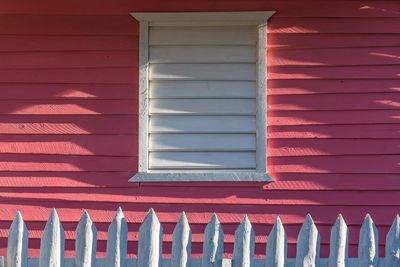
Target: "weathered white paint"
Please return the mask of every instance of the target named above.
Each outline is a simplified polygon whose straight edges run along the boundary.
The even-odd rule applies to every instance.
[[[280,217],[277,217],[274,225],[268,237],[266,253],[268,256],[266,259],[266,267],[285,267],[285,263],[287,262],[287,237]]]
[[[296,267],[318,267],[319,261],[320,238],[319,233],[310,214],[307,214],[305,221],[299,233],[297,241],[296,262]]]
[[[243,220],[239,225],[235,233],[234,251],[232,261],[232,267],[254,267],[254,254],[255,238],[255,234],[247,215],[245,215]]]
[[[180,27],[153,27],[149,35],[149,44],[153,46],[158,45],[255,45],[256,43],[254,36],[256,30],[254,26],[217,27],[206,27],[202,28],[185,26],[184,28]]]
[[[257,144],[256,157],[257,169],[256,167],[257,172],[266,173],[267,171],[267,110],[266,106],[267,100],[267,23],[265,20],[263,24],[258,25],[257,52],[257,63],[256,67],[257,71],[257,99],[256,126]]]
[[[150,63],[256,63],[256,52],[254,46],[238,46],[206,45],[208,46],[194,45],[190,46],[184,45],[175,45],[173,46],[170,45],[166,46],[154,46],[150,47],[150,57],[149,59]]]
[[[211,218],[210,222],[207,225],[204,233],[203,250],[202,267],[221,267],[222,265],[223,256],[224,236],[222,227],[220,223],[216,214],[214,213]]]
[[[139,172],[147,172],[148,168],[148,126],[149,122],[148,109],[149,84],[148,73],[149,72],[148,51],[149,28],[147,22],[141,22],[140,25],[140,31],[139,40],[140,44],[139,59],[139,121],[139,128],[138,139],[139,151],[138,168]]]
[[[376,227],[370,215],[367,214],[362,225],[360,230],[360,234],[358,250],[359,263],[359,267],[374,267],[378,266],[378,232]]]
[[[193,181],[193,175],[185,176],[188,170],[208,169],[201,177],[201,181],[219,181],[233,179],[232,181],[272,180],[267,174],[266,161],[266,49],[267,45],[266,22],[273,12],[218,12],[186,13],[131,13],[140,23],[142,32],[139,51],[145,51],[146,55],[140,57],[141,66],[140,77],[140,96],[139,117],[146,116],[139,123],[140,135],[147,134],[138,140],[144,143],[140,148],[139,158],[139,172],[130,181],[152,181],[155,174],[147,175],[152,172],[162,173],[156,180],[165,181]],[[231,139],[242,133],[248,133],[256,136],[254,148],[244,150],[241,137],[233,141],[229,147],[206,149],[209,139],[200,134],[215,133],[231,134]],[[192,150],[163,150],[163,133],[176,133],[195,134],[190,142],[196,147]],[[252,172],[257,178],[246,175],[225,175],[229,169],[232,173],[239,171]]]
[[[58,214],[54,208],[51,213],[48,221],[44,229],[40,244],[40,248],[39,267],[64,267],[64,243],[65,245],[64,231],[59,219]]]
[[[257,25],[265,23],[275,12],[273,11],[249,11],[247,12],[192,12],[170,13],[166,12],[158,13],[130,13],[134,18],[141,22],[145,21],[150,22],[172,22],[181,23],[177,25],[186,25],[188,21],[192,21],[196,22],[203,21],[207,21],[216,25],[220,25],[227,21],[236,21],[243,24],[250,24]]]
[[[233,99],[248,98],[256,98],[256,82],[246,81],[150,81],[150,98],[155,99],[171,98],[175,99],[188,98],[195,99],[199,98],[220,99],[229,98]]]
[[[249,133],[254,134],[256,130],[256,121],[254,116],[152,116],[149,121],[150,133],[230,133],[234,134],[241,133]]]
[[[127,225],[126,220],[121,208],[119,207],[112,222],[109,227],[108,231],[107,244],[107,248],[106,267],[126,267],[127,241]]]
[[[160,223],[153,209],[150,209],[139,230],[139,236],[138,259],[138,265],[145,267],[158,267],[161,261],[162,253],[162,239],[163,231]]]
[[[247,151],[256,150],[256,138],[255,134],[175,134],[167,134],[149,134],[149,150],[152,151]],[[203,138],[205,144],[200,144],[195,141],[199,138]]]
[[[28,230],[22,217],[21,213],[18,211],[11,225],[8,238],[7,247],[7,255],[6,259],[7,267],[28,267]]]
[[[346,224],[341,214],[340,214],[337,219],[331,231],[330,242],[329,267],[345,267],[348,256],[348,229]]]
[[[240,64],[205,64],[152,64],[149,73],[149,79],[152,80],[200,80],[211,81],[215,80],[242,81],[256,81],[256,69],[255,64],[244,63]]]
[[[181,267],[191,267],[191,249],[192,235],[191,230],[186,215],[183,211],[182,214],[173,232],[172,256],[171,261],[172,266]]]
[[[253,249],[254,235],[249,219],[245,218],[239,226],[235,234],[234,254],[233,259],[223,259],[223,233],[221,225],[215,213],[206,227],[203,244],[203,259],[190,259],[190,248],[191,244],[190,229],[186,215],[182,215],[174,231],[172,258],[162,259],[162,228],[153,210],[150,211],[141,228],[139,242],[139,258],[126,258],[126,239],[127,233],[126,222],[121,209],[118,210],[110,226],[107,244],[107,258],[94,259],[94,249],[95,230],[88,214],[84,214],[77,229],[77,235],[93,235],[93,239],[86,238],[87,247],[78,242],[75,259],[64,259],[64,240],[62,226],[55,210],[51,214],[42,236],[40,258],[27,259],[28,265],[16,265],[14,261],[5,266],[5,257],[0,256],[0,267],[10,266],[47,267],[61,266],[66,267],[91,266],[96,267],[177,267],[216,267],[248,266],[261,267],[281,267],[316,266],[323,267],[340,266],[353,267],[370,266],[385,267],[399,266],[399,232],[400,218],[396,217],[387,237],[386,248],[386,257],[378,259],[377,250],[377,242],[378,232],[370,217],[366,217],[360,232],[359,258],[347,258],[347,251],[348,245],[347,236],[348,230],[343,219],[340,215],[332,229],[330,258],[319,259],[319,234],[310,216],[307,217],[298,237],[296,259],[286,259],[286,236],[282,223],[278,217],[268,238],[266,254],[266,258],[258,259],[253,259]],[[20,214],[18,214],[11,226],[9,234],[8,252],[22,251],[14,253],[12,257],[17,258],[24,253],[24,249],[18,250],[18,246],[28,240],[27,236],[23,237],[27,232]],[[91,259],[87,265],[79,265],[77,258]],[[81,241],[85,239],[78,236]]]
[[[400,266],[400,217],[398,214],[395,218],[389,231],[386,238],[386,251],[385,266],[390,267],[396,267]]]
[[[238,115],[247,115],[251,116],[256,114],[256,103],[255,99],[153,99],[150,100],[149,111],[150,115],[231,115],[229,116]]]
[[[76,267],[95,267],[96,265],[97,236],[97,230],[90,217],[86,210],[84,211],[76,229],[76,237],[75,246],[76,252],[75,261]]]
[[[255,169],[256,165],[255,160],[256,155],[255,152],[149,152],[149,165],[153,170],[162,169],[209,169],[213,170],[220,169]]]

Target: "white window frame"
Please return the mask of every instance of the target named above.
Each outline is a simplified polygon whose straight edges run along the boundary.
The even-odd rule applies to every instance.
[[[267,61],[267,20],[276,12],[272,11],[256,11],[254,12],[195,12],[173,13],[130,13],[140,23],[139,46],[139,146],[138,172],[128,181],[133,182],[187,182],[191,181],[206,182],[236,181],[241,182],[250,182],[254,181],[263,182],[273,181],[267,172],[267,114],[266,110],[267,96]],[[185,23],[196,25],[236,25],[253,25],[258,28],[257,53],[257,94],[256,99],[257,103],[256,122],[256,171],[250,171],[178,171],[174,172],[168,171],[148,171],[148,106],[149,98],[148,93],[149,81],[148,77],[149,65],[149,26],[158,24],[181,25]]]

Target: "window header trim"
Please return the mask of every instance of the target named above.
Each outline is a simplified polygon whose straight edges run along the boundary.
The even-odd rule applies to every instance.
[[[276,12],[274,11],[245,11],[243,12],[181,12],[167,13],[163,12],[141,13],[130,13],[135,19],[141,22],[176,22],[199,21],[217,22],[224,22],[229,21],[242,22],[248,25],[257,25],[266,23],[269,18]]]

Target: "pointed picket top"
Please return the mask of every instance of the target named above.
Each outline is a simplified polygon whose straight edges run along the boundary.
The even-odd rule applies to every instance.
[[[64,231],[60,221],[57,213],[54,208],[51,213],[48,221],[46,225],[41,239],[40,248],[39,267],[62,267],[64,264],[64,246],[65,242]]]
[[[247,215],[245,215],[242,221],[235,232],[234,250],[233,254],[232,263],[232,267],[254,267],[254,254],[255,238],[255,234],[253,228],[249,219]]]
[[[348,228],[341,214],[340,213],[334,225],[331,230],[330,241],[330,250],[328,267],[345,267],[348,256]]]
[[[96,263],[97,234],[97,230],[90,217],[86,210],[83,213],[76,229],[75,252],[76,250],[75,265],[77,267],[94,267]]]
[[[278,216],[272,229],[268,237],[266,253],[266,266],[271,267],[284,267],[287,257],[287,237],[281,220],[279,216]]]
[[[172,256],[171,262],[171,266],[182,267],[190,267],[191,263],[191,241],[192,235],[190,227],[185,212],[182,212],[181,216],[173,232]]]
[[[307,214],[305,221],[299,233],[297,241],[296,263],[295,266],[298,267],[311,267],[318,266],[319,264],[320,237],[318,231],[310,214]]]
[[[114,218],[108,229],[106,265],[104,266],[111,267],[126,267],[127,243],[127,222],[120,206],[117,210]]]
[[[28,248],[28,231],[20,211],[17,211],[16,215],[12,223],[9,231],[7,248],[6,267],[28,267],[28,258],[27,254]]]
[[[385,267],[391,267],[400,266],[400,218],[397,214],[388,233],[386,239],[386,248],[385,263]]]
[[[162,236],[163,232],[162,227],[153,209],[150,209],[147,215],[139,229],[139,237],[138,260],[138,266],[149,267],[158,267],[161,262],[162,252]]]
[[[202,267],[222,267],[223,254],[224,236],[222,227],[220,223],[216,214],[214,213],[212,216],[210,221],[207,225],[204,234],[203,250]]]
[[[378,232],[376,227],[370,215],[367,214],[361,227],[360,232],[358,251],[359,267],[374,267],[378,266]]]

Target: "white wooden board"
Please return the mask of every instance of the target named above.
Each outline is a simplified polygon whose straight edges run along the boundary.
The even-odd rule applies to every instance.
[[[256,120],[254,116],[151,116],[149,122],[149,129],[150,133],[221,133],[255,133],[256,129]]]
[[[256,63],[256,50],[255,46],[194,46],[177,46],[156,46],[150,47],[150,63]]]
[[[256,45],[256,30],[254,26],[237,26],[235,27],[153,27],[151,28],[149,41],[150,45]]]
[[[215,169],[255,169],[255,152],[149,152],[149,163],[150,169]]]
[[[198,115],[255,115],[256,111],[256,99],[151,99],[149,105],[149,114],[162,114],[169,115],[167,114]]]
[[[256,98],[256,83],[249,81],[150,81],[150,98],[173,98],[177,99],[182,98]]]
[[[255,134],[150,134],[149,137],[150,151],[244,151],[255,150],[256,148]]]
[[[255,64],[151,64],[149,74],[151,80],[222,80],[233,80],[256,81],[256,68]]]

